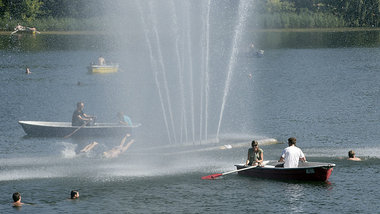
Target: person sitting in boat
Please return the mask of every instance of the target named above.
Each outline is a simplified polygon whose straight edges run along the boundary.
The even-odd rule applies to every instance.
[[[18,25],[13,29],[16,31],[21,30],[25,30],[25,27],[21,25],[18,23]]]
[[[127,145],[124,146],[126,139],[130,136],[129,132],[122,140],[119,146],[117,146],[108,151],[104,152],[103,153],[103,157],[108,158],[115,158],[119,155],[123,153],[134,143],[134,139],[130,140],[127,144]]]
[[[96,117],[88,115],[83,112],[84,107],[84,103],[82,102],[78,102],[77,104],[77,108],[74,112],[72,116],[72,126],[81,126],[85,124],[88,125],[93,125],[94,121]]]
[[[119,123],[124,125],[131,126],[132,126],[132,122],[130,118],[131,117],[129,117],[122,112],[118,112],[117,114],[118,120],[119,118]]]
[[[288,139],[288,144],[289,146],[283,150],[281,157],[279,160],[279,162],[284,162],[283,168],[297,168],[300,160],[304,162],[306,162],[306,158],[304,154],[300,148],[296,147],[296,138],[292,137]]]
[[[15,194],[14,192],[12,196],[14,203],[12,205],[15,207],[21,207],[24,203],[21,202],[21,194],[19,192],[15,192]]]
[[[361,159],[360,158],[355,156],[355,152],[352,150],[351,149],[348,153],[348,159],[347,160],[357,161],[361,161]]]
[[[263,150],[260,148],[259,147],[258,142],[255,140],[253,140],[251,144],[252,148],[249,148],[248,151],[248,156],[246,161],[246,165],[253,166],[259,166],[262,164],[263,160]]]
[[[105,59],[101,56],[99,56],[98,61],[98,65],[105,65],[106,64]]]

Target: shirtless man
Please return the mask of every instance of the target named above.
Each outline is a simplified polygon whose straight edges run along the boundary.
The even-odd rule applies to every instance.
[[[355,156],[355,152],[352,150],[351,149],[348,153],[349,158],[347,160],[357,161],[361,161],[361,159]]]
[[[13,193],[12,197],[14,201],[13,206],[16,207],[21,207],[24,203],[21,202],[21,194],[18,192],[14,192],[16,193]]]
[[[130,135],[131,134],[127,134],[122,140],[120,144],[120,145],[115,147],[110,150],[103,153],[103,157],[108,158],[114,158],[118,156],[119,154],[123,153],[134,143],[134,139],[130,140],[127,144],[127,145],[124,146],[126,140]]]

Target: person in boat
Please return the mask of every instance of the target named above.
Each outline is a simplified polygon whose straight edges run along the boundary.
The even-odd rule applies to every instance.
[[[99,56],[98,61],[98,65],[105,65],[106,63],[105,64],[105,59],[101,56]]]
[[[25,30],[25,27],[21,25],[18,23],[18,25],[13,29],[16,31],[21,30]]]
[[[351,149],[348,153],[348,159],[347,160],[357,161],[361,161],[361,159],[360,158],[355,156],[355,152],[352,150]]]
[[[262,164],[263,160],[263,150],[260,148],[259,147],[258,142],[255,140],[253,140],[251,144],[251,148],[248,149],[248,156],[246,161],[246,165],[251,166],[259,166]]]
[[[24,203],[21,202],[21,194],[18,192],[14,192],[16,193],[13,193],[12,197],[14,202],[13,203],[12,205],[15,207],[21,207]]]
[[[37,31],[35,27],[28,27],[29,30],[33,32],[36,32]]]
[[[85,124],[89,125],[93,125],[94,121],[96,117],[88,115],[83,112],[84,107],[84,103],[82,102],[78,102],[77,105],[77,109],[73,112],[72,119],[72,126],[81,126]]]
[[[127,145],[124,146],[126,139],[130,136],[129,132],[122,140],[120,144],[120,145],[115,147],[110,150],[103,153],[103,157],[108,158],[115,158],[119,155],[123,153],[134,143],[134,139],[130,140],[127,144]]]
[[[306,162],[306,158],[304,154],[300,148],[296,147],[296,138],[292,137],[288,139],[288,144],[289,146],[283,150],[281,157],[279,160],[279,162],[284,162],[283,168],[297,168],[300,160],[301,161]]]
[[[31,72],[29,68],[27,67],[25,72],[26,74],[30,74]]]
[[[124,125],[131,126],[132,126],[132,122],[130,118],[131,117],[129,117],[122,112],[118,112],[117,114],[118,120],[119,118],[119,123]]]

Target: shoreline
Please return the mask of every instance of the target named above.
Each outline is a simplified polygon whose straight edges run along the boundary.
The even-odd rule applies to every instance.
[[[374,31],[380,31],[380,26],[379,28],[369,27],[361,28],[363,27],[344,27],[340,28],[287,28],[265,29],[254,29],[250,31],[257,32],[355,32]],[[41,34],[52,35],[104,35],[108,34],[107,31],[40,31]],[[0,31],[0,35],[11,35],[12,31]]]

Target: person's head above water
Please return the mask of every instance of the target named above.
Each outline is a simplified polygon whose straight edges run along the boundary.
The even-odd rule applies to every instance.
[[[351,149],[348,153],[348,157],[351,158],[355,158],[355,152],[352,150]]]
[[[12,197],[14,202],[20,201],[21,199],[21,194],[18,192],[14,192],[16,193],[13,193]]]
[[[79,198],[79,192],[77,190],[73,190],[72,189],[70,198],[73,199]]]

